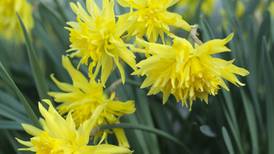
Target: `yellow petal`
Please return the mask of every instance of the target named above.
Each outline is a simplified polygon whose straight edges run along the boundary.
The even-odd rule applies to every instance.
[[[22,124],[22,126],[27,133],[33,136],[35,136],[39,135],[42,131],[39,129],[31,125],[27,124]]]
[[[115,135],[118,141],[119,145],[120,146],[127,147],[128,149],[129,145],[129,144],[125,133],[123,129],[117,128],[118,129],[113,129]]]

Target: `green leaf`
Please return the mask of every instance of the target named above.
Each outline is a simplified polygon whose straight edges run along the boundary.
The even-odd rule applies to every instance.
[[[150,127],[155,127],[153,122],[148,99],[144,91],[145,90],[140,90],[139,87],[136,91],[137,99],[135,105],[136,103],[136,107],[138,110],[137,114],[139,121],[139,123],[146,125]],[[150,153],[158,154],[160,153],[159,149],[159,145],[157,139],[157,137],[153,134],[149,134],[145,136],[147,144],[149,144]]]
[[[152,100],[152,98],[149,102],[150,108],[151,108],[155,123],[155,124],[159,130],[160,129],[172,135],[175,134],[172,127],[174,125],[173,122],[169,116],[169,112],[175,114],[171,116],[179,116],[178,119],[181,120],[182,120],[182,118],[180,114],[178,114],[179,111],[174,106],[173,102],[170,102],[164,105],[161,100]],[[178,149],[176,149],[176,145],[175,145],[171,142],[162,142],[166,145],[165,148],[171,153],[178,153]],[[182,125],[184,125],[184,121],[180,121]]]
[[[226,128],[224,127],[222,127],[222,133],[225,143],[226,146],[229,153],[230,154],[235,154],[233,147],[232,142]]]
[[[231,117],[231,122],[232,120],[233,126],[234,126],[236,130],[239,130],[239,128],[237,120],[236,116],[237,117],[235,109],[232,98],[230,93],[224,90],[222,90],[222,92],[224,96],[225,101],[225,105],[228,111],[229,117]],[[237,131],[237,133],[238,134],[241,132]]]
[[[0,129],[4,129],[17,130],[23,130],[23,129],[19,123],[17,122],[5,120],[0,120]]]
[[[9,131],[7,130],[3,130],[3,134],[5,135],[3,137],[4,137],[4,139],[7,139],[5,140],[5,143],[9,143],[5,145],[10,145],[11,148],[7,150],[12,150],[12,153],[17,153],[18,154],[17,149],[18,147],[17,147],[17,144],[14,137],[13,136],[12,132]],[[0,152],[2,151],[2,148]],[[4,153],[7,153],[7,152],[4,152]],[[8,153],[11,153],[11,152],[8,152]],[[2,136],[1,137],[2,137]]]
[[[5,69],[1,62],[0,63],[0,77],[7,83],[8,83],[11,88],[16,94],[18,98],[23,105],[29,117],[32,121],[35,126],[40,127],[40,124],[37,117],[36,116],[33,110],[28,102],[17,86],[8,73]]]
[[[63,23],[66,21],[62,19],[62,17],[53,10],[47,6],[48,5],[44,3],[46,2],[42,1],[40,3],[42,7],[44,7],[48,12],[49,13],[56,18],[59,23]],[[53,0],[55,1],[57,0]]]
[[[6,106],[0,102],[1,103],[0,106],[0,115],[2,116],[18,122],[20,122],[18,123],[26,122],[29,120],[25,118],[25,116],[15,111],[11,108],[7,106]]]
[[[239,137],[241,137],[239,133],[240,131],[239,129],[235,128],[235,125],[234,125],[232,120],[226,108],[224,108],[225,117],[226,117],[228,124],[229,127],[231,131],[233,137],[235,141],[238,148],[240,154],[244,154],[244,152],[241,142],[241,138]]]
[[[131,136],[131,138],[130,138],[132,142],[131,141],[132,146],[136,151],[136,152],[140,153],[149,154],[149,150],[148,146],[145,141],[145,137],[144,137],[145,135],[141,132],[137,130],[133,130],[133,132],[128,132],[129,136]],[[138,125],[139,124],[137,119],[136,115],[132,115],[130,116],[124,117],[125,120],[123,121],[133,123],[134,125]]]
[[[271,51],[271,46],[267,43],[265,38],[263,39],[262,48],[262,59],[265,63],[263,66],[264,69],[263,74],[264,85],[266,104],[266,125],[267,129],[268,149],[268,154],[273,154],[274,152],[274,131],[273,133],[274,127],[274,99],[273,95],[274,87],[273,77],[274,79],[274,69],[273,62],[270,55],[269,51]]]
[[[20,123],[24,122],[28,122],[29,120],[26,116],[26,112],[24,111],[24,107],[15,99],[11,96],[1,91],[0,92],[0,115],[2,115],[2,116],[18,122]]]
[[[206,125],[202,125],[201,127],[200,125],[200,131],[205,135],[208,137],[212,137],[212,138],[216,137],[216,133],[214,132],[210,126]]]
[[[212,30],[212,28],[209,23],[205,16],[202,15],[200,18],[200,27],[203,33],[202,32],[203,37],[203,41],[207,41],[213,38],[215,35]]]
[[[138,124],[138,125],[129,124],[125,123],[119,123],[121,124],[109,125],[105,125],[100,128],[101,129],[103,130],[106,129],[120,128],[127,129],[136,129],[148,132],[153,133],[169,140],[175,143],[181,147],[185,152],[185,153],[189,153],[189,154],[191,153],[189,149],[186,146],[186,145],[176,138],[165,132],[158,129],[153,128]]]
[[[135,130],[131,131],[127,131],[127,135],[129,136],[129,141],[132,147],[136,153],[149,154],[150,150],[149,152],[148,144],[146,144],[145,135],[147,135],[143,133],[138,130]],[[124,86],[115,87],[118,89],[116,89],[117,97],[121,98],[119,99],[122,100],[127,100],[131,99],[135,100],[135,97],[136,93],[132,90],[135,89],[136,84],[128,84]],[[126,116],[122,118],[123,122],[126,122],[131,123],[137,125],[139,124],[139,121],[135,112],[135,114],[128,116]],[[116,69],[116,74],[112,75],[110,79],[112,82],[113,83],[117,81],[120,77],[119,73]],[[108,92],[112,91],[113,90],[108,90]],[[130,80],[126,80],[126,82],[128,81]],[[133,81],[132,81],[132,82],[136,83]],[[138,111],[139,110],[135,111],[138,112]]]
[[[0,90],[0,100],[1,104],[5,105],[11,108],[19,113],[24,114],[26,113],[22,104],[19,103],[21,102],[17,102],[19,101],[15,99],[14,96],[12,96]]]
[[[44,2],[42,2],[40,6],[39,13],[42,19],[40,20],[44,23],[43,24],[47,26],[47,28],[51,28],[53,31],[55,35],[58,39],[58,43],[62,45],[60,48],[64,48],[64,51],[68,45],[68,34],[66,30],[64,28],[66,25],[66,21],[62,19],[63,18],[52,9],[50,9],[48,5]]]
[[[253,107],[252,106],[251,102],[247,97],[247,96],[244,91],[241,90],[241,94],[243,101],[244,108],[246,117],[247,119],[249,131],[251,136],[252,152],[253,154],[257,154],[259,153],[259,149],[258,145],[259,145],[258,139],[258,135],[257,122],[255,116],[255,112]]]
[[[47,91],[48,93],[48,89],[45,77],[44,78],[44,74],[42,71],[39,61],[38,56],[37,56],[32,44],[29,36],[26,29],[24,24],[20,16],[17,14],[20,24],[21,27],[24,34],[25,39],[25,43],[27,47],[28,55],[28,56],[30,63],[36,86],[39,96],[41,100],[47,98],[48,98]]]
[[[42,43],[45,48],[45,50],[47,54],[50,58],[53,63],[54,64],[50,66],[54,66],[55,71],[58,72],[59,77],[61,77],[61,79],[66,79],[65,72],[62,66],[60,61],[62,54],[62,53],[57,51],[61,49],[57,49],[57,47],[55,47],[53,42],[52,40],[44,28],[41,22],[37,21],[36,22],[36,27],[35,31],[37,38],[38,36]]]

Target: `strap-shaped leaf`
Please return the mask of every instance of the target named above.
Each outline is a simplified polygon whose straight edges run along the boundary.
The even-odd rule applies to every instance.
[[[0,77],[7,83],[16,94],[18,98],[23,105],[29,117],[32,121],[35,126],[39,127],[40,125],[40,124],[37,117],[34,112],[27,100],[19,89],[16,85],[15,83],[4,67],[0,61]]]
[[[39,96],[41,100],[47,98],[48,98],[47,91],[48,93],[48,88],[46,82],[46,78],[45,80],[44,74],[40,66],[39,60],[34,49],[31,41],[24,24],[20,16],[17,14],[20,24],[21,27],[24,34],[25,42],[25,44],[27,48],[28,57],[29,59],[35,83]]]

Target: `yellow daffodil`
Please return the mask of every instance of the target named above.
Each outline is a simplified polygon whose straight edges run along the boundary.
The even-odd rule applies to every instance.
[[[49,95],[53,97],[55,101],[62,104],[58,107],[58,111],[63,115],[70,113],[78,126],[88,119],[92,115],[93,115],[97,107],[105,103],[105,108],[98,118],[96,125],[97,126],[104,124],[114,124],[119,123],[119,118],[124,115],[133,113],[135,111],[134,102],[132,101],[123,102],[114,100],[115,96],[114,94],[109,98],[104,94],[103,87],[102,83],[97,83],[94,78],[87,79],[81,72],[74,68],[69,59],[69,58],[64,56],[62,60],[63,65],[71,77],[73,82],[72,84],[61,82],[56,79],[52,75],[52,78],[55,83],[63,92],[50,92]],[[123,131],[116,130],[115,128],[114,132],[120,144],[123,145],[128,146],[127,140],[122,136],[125,136]]]
[[[270,11],[272,18],[274,18],[274,2],[272,1],[269,6],[268,10]]]
[[[187,16],[193,16],[195,14],[196,10],[199,5],[200,0],[180,0],[180,1],[179,5],[184,7],[186,12]],[[204,0],[201,5],[201,9],[203,13],[209,16],[210,15],[213,13],[216,2],[216,0]]]
[[[43,117],[40,121],[43,129],[40,129],[28,124],[22,124],[25,131],[32,136],[29,141],[24,141],[17,138],[18,142],[25,146],[29,148],[21,148],[20,150],[30,151],[34,152],[38,154],[98,154],[128,154],[132,152],[125,147],[121,147],[108,144],[94,145],[88,145],[90,138],[91,131],[95,128],[99,115],[103,112],[104,106],[98,106],[93,115],[78,128],[77,129],[70,113],[65,120],[57,111],[56,111],[49,100],[45,100],[43,101],[49,105],[48,111],[39,102],[39,108],[40,112]]]
[[[118,0],[118,3],[122,6],[131,8],[130,12],[120,16],[119,18],[119,22],[127,24],[126,28],[129,36],[136,36],[141,37],[145,36],[151,42],[157,42],[159,35],[161,38],[164,42],[164,33],[170,33],[170,26],[181,28],[187,31],[191,31],[191,26],[184,20],[182,19],[181,15],[167,11],[169,10],[167,9],[176,4],[179,0],[122,0]]]
[[[243,15],[245,12],[245,8],[244,3],[240,0],[238,0],[236,4],[236,16],[239,17],[243,16]]]
[[[216,2],[216,0],[205,0],[202,4],[201,8],[203,12],[207,15],[211,15],[213,13]]]
[[[226,80],[237,86],[241,86],[245,85],[237,79],[236,75],[245,76],[249,74],[248,70],[235,66],[233,63],[234,60],[228,61],[212,56],[216,54],[230,51],[230,49],[225,46],[233,37],[233,35],[229,35],[226,39],[218,39],[212,40],[200,45],[196,44],[194,48],[187,40],[174,36],[173,45],[171,46],[145,42],[139,40],[137,43],[145,48],[145,52],[151,55],[146,59],[137,64],[138,70],[132,74],[137,75],[146,76],[141,88],[151,87],[148,94],[153,95],[162,92],[163,94],[163,100],[164,104],[172,93],[176,97],[177,101],[181,101],[183,105],[189,106],[191,110],[192,102],[198,98],[207,102],[208,100],[208,95],[216,95],[221,87],[227,90],[229,90],[224,80]]]
[[[0,0],[0,35],[4,37],[6,39],[11,39],[17,41],[22,41],[23,37],[16,13],[18,13],[21,17],[25,25],[27,30],[30,31],[33,27],[32,8],[32,6],[26,1],[28,0]]]
[[[125,31],[125,28],[123,24],[117,24],[116,21],[114,11],[114,0],[103,0],[103,6],[101,10],[93,0],[87,0],[86,5],[87,11],[84,10],[80,3],[75,4],[71,2],[71,7],[74,12],[77,16],[77,21],[68,23],[71,28],[67,28],[70,33],[71,50],[68,52],[75,51],[70,55],[74,56],[82,58],[81,59],[80,63],[89,65],[90,72],[95,71],[95,77],[101,69],[101,80],[104,85],[116,65],[120,72],[123,83],[125,82],[125,72],[123,67],[121,63],[122,61],[128,64],[131,68],[135,69],[135,56],[128,48],[128,46],[121,38]],[[91,64],[89,64],[89,60],[93,60]]]

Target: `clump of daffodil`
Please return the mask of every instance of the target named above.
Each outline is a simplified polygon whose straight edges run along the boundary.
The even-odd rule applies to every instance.
[[[133,113],[135,110],[134,102],[130,101],[122,102],[114,99],[115,95],[114,93],[109,97],[105,95],[102,83],[99,83],[95,81],[94,77],[92,77],[88,80],[80,71],[73,67],[68,57],[64,56],[62,60],[63,65],[69,74],[72,79],[72,84],[61,82],[55,79],[53,75],[51,76],[56,85],[64,92],[50,92],[49,95],[53,97],[56,102],[61,103],[57,108],[61,115],[66,115],[70,112],[77,126],[81,125],[85,121],[89,119],[89,117],[93,115],[99,105],[105,104],[103,111],[98,118],[96,125],[97,126],[104,124],[114,124],[119,123],[119,118],[124,115]],[[123,130],[119,129],[114,129],[114,132],[118,140],[120,145],[129,146]],[[107,132],[104,132],[103,138],[106,137]]]
[[[187,31],[190,31],[192,27],[182,18],[179,14],[168,11],[168,7],[169,8],[178,3],[178,0],[143,0],[139,1],[135,0],[118,0],[118,3],[122,6],[131,8],[131,12],[121,15],[119,18],[119,22],[125,23],[128,25],[124,26],[127,28],[128,36],[136,36],[141,37],[145,36],[151,42],[156,42],[160,36],[163,42],[164,41],[164,37],[166,33],[170,33],[170,28],[171,26],[183,29]]]
[[[77,128],[72,118],[71,114],[68,114],[67,118],[65,119],[56,111],[49,100],[45,100],[43,101],[49,105],[48,111],[39,102],[39,108],[40,112],[43,117],[40,121],[42,129],[33,126],[28,124],[22,124],[22,126],[26,132],[32,136],[29,141],[24,141],[17,138],[18,142],[25,146],[29,148],[22,148],[19,150],[30,151],[34,152],[38,154],[99,154],[127,154],[132,153],[130,150],[124,147],[121,147],[108,144],[92,145],[88,145],[90,138],[91,133],[94,128],[95,130],[96,123],[100,115],[103,111],[104,106],[98,106],[93,115],[86,121]]]
[[[186,12],[186,15],[189,16],[193,16],[195,14],[196,10],[199,5],[200,0],[180,0],[179,5],[184,7]],[[203,0],[201,6],[201,11],[205,14],[209,16],[210,15],[213,13],[216,2],[216,0]]]
[[[30,31],[33,27],[32,8],[32,6],[26,1],[28,0],[0,0],[0,35],[7,39],[11,40],[10,39],[18,41],[22,41],[23,37],[18,19],[16,13],[18,13],[22,19],[25,25],[27,30]]]
[[[95,77],[101,71],[101,81],[104,85],[114,68],[117,66],[124,84],[125,80],[125,74],[124,69],[122,65],[122,61],[128,64],[131,68],[135,69],[135,55],[128,49],[128,45],[122,40],[121,36],[124,34],[125,30],[124,24],[118,24],[115,17],[114,10],[114,0],[103,0],[103,5],[101,10],[93,0],[87,0],[86,5],[87,11],[83,9],[80,3],[75,4],[71,2],[71,7],[77,17],[77,21],[68,23],[70,27],[66,29],[68,29],[70,33],[70,41],[71,43],[69,52],[74,51],[70,56],[75,56],[81,58],[80,64],[88,64],[91,72],[95,71]],[[88,62],[93,61],[90,63]]]
[[[221,87],[222,88],[229,90],[225,82],[225,79],[237,86],[241,86],[245,85],[237,79],[236,75],[245,76],[249,74],[247,70],[236,66],[233,64],[234,60],[228,61],[213,56],[216,54],[231,51],[226,45],[233,37],[232,33],[231,35],[224,39],[215,39],[199,45],[195,44],[194,48],[191,43],[185,39],[174,36],[173,44],[171,46],[146,42],[141,40],[137,41],[140,46],[144,47],[144,51],[151,56],[137,64],[138,70],[133,73],[135,75],[147,76],[141,87],[142,88],[150,87],[149,95],[154,95],[160,92],[163,92],[163,102],[166,102],[171,94],[175,96],[177,100],[182,102],[182,104],[191,107],[192,103],[197,99],[200,99],[206,102],[208,101],[208,95],[216,95]]]

